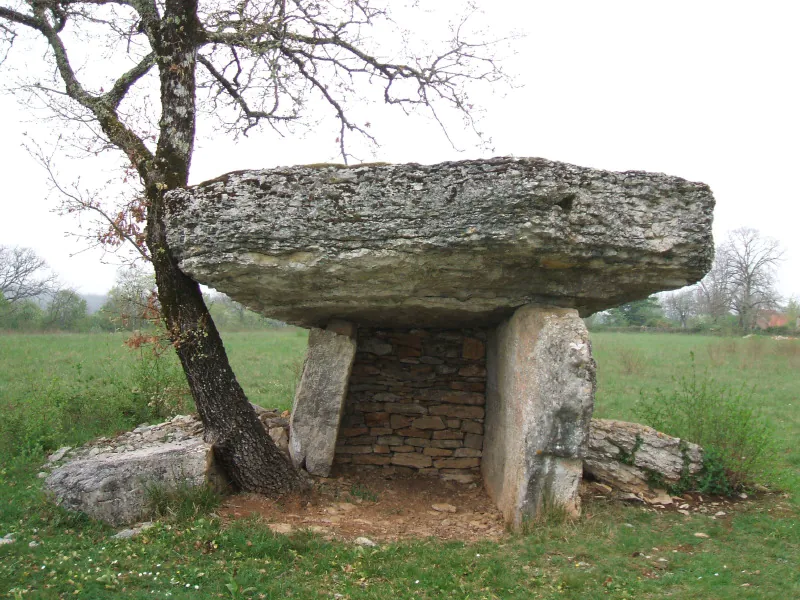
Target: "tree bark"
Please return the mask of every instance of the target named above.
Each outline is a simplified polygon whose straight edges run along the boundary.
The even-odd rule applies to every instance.
[[[204,439],[213,445],[216,458],[237,488],[260,493],[273,497],[301,489],[304,484],[286,456],[274,443],[257,417],[230,367],[222,341],[205,305],[198,285],[179,270],[164,239],[164,227],[160,214],[161,200],[151,203],[147,233],[148,245],[152,253],[163,316],[174,343],[205,430]]]
[[[231,369],[221,338],[205,305],[199,285],[180,271],[167,243],[163,216],[164,192],[187,184],[194,139],[196,43],[196,1],[167,0],[163,18],[146,25],[159,61],[162,111],[159,138],[152,170],[145,179],[148,204],[146,239],[155,271],[161,309],[168,332],[175,346],[204,428],[206,441],[213,444],[215,456],[238,489],[276,496],[303,488],[303,482],[289,460],[275,445],[260,422]]]

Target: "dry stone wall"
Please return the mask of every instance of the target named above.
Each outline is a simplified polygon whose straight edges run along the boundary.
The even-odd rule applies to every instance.
[[[337,470],[378,469],[385,473],[420,473],[466,483],[479,480],[483,443],[485,407],[486,365],[485,361],[487,332],[481,329],[451,330],[395,330],[360,328],[357,336],[358,344],[336,448],[334,464]]]

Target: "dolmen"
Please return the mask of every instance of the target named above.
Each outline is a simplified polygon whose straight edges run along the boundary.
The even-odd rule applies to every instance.
[[[417,473],[459,482],[482,482],[513,529],[551,508],[579,512],[578,488],[587,451],[595,390],[595,367],[588,335],[581,317],[665,290],[676,289],[699,281],[711,266],[713,196],[707,185],[657,173],[603,171],[535,158],[499,158],[426,165],[312,165],[232,173],[167,195],[167,240],[184,273],[266,316],[310,329],[308,351],[292,414],[289,450],[295,465],[322,477],[338,470],[373,470],[376,474]]]

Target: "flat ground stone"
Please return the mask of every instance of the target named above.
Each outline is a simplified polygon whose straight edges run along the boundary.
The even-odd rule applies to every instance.
[[[48,461],[46,468],[53,469],[44,482],[45,488],[56,502],[67,509],[81,512],[115,526],[139,522],[147,506],[149,489],[155,486],[170,489],[209,485],[221,491],[227,491],[228,482],[215,463],[211,445],[204,443],[202,423],[194,416],[180,415],[166,422],[140,429],[138,433],[126,432],[112,439],[102,438],[66,452],[57,460]],[[273,437],[279,434],[282,439],[287,437],[288,421],[280,416],[278,411],[270,411],[254,406],[263,424]]]
[[[327,477],[333,463],[337,438],[351,371],[356,351],[356,342],[351,336],[314,328],[309,334],[308,349],[301,380],[297,388],[291,420],[291,436],[289,442],[290,455],[295,466],[304,468],[311,474]]]
[[[650,491],[652,481],[659,481],[663,485],[676,485],[682,478],[695,475],[702,469],[703,452],[699,445],[673,437],[641,424],[605,419],[593,419],[591,423],[589,441],[584,463],[584,471],[593,478],[624,492],[641,493]]]
[[[601,171],[537,158],[499,158],[425,165],[300,166],[270,170],[233,172],[203,184],[167,193],[167,231],[170,246],[185,273],[265,315],[303,326],[324,326],[335,317],[363,325],[455,328],[499,323],[523,305],[572,307],[583,315],[696,282],[708,271],[714,253],[711,227],[714,199],[707,185],[661,174]],[[484,351],[480,342],[465,347],[465,357],[478,358]],[[389,350],[375,347],[376,355]]]
[[[487,396],[485,429],[481,467],[486,488],[503,513],[507,523],[519,530],[527,519],[534,518],[549,507],[563,508],[572,513],[579,512],[578,490],[582,472],[582,460],[588,438],[595,388],[595,363],[591,356],[588,332],[575,310],[523,307],[489,336],[487,361]]]
[[[58,504],[67,509],[84,512],[92,518],[104,521],[112,525],[123,525],[139,521],[147,507],[149,488],[157,486],[168,490],[184,486],[201,486],[208,482],[220,484],[224,479],[215,466],[210,445],[197,438],[160,444],[140,449],[112,454],[98,454],[90,458],[73,461],[55,469],[45,481],[45,488],[54,495]]]

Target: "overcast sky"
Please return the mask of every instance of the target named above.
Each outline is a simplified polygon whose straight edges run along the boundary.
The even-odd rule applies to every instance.
[[[481,22],[498,33],[514,28],[526,36],[514,44],[517,54],[506,61],[506,69],[515,75],[515,89],[500,88],[495,96],[478,95],[487,112],[481,128],[493,138],[493,153],[463,143],[457,153],[429,120],[404,118],[399,112],[378,112],[374,130],[383,145],[368,160],[429,163],[497,155],[535,156],[603,169],[658,171],[710,184],[717,200],[714,229],[718,242],[728,230],[748,225],[780,241],[786,252],[779,274],[781,294],[800,296],[800,200],[794,181],[800,162],[800,34],[800,3],[790,0],[779,2],[640,2],[552,2],[496,0],[486,3]],[[116,269],[113,256],[104,259],[99,251],[80,252],[86,245],[64,234],[78,230],[79,220],[52,214],[57,198],[49,196],[44,174],[21,147],[25,132],[34,137],[43,127],[11,97],[0,97],[3,125],[0,148],[3,178],[0,244],[33,247],[67,283],[86,293],[105,293],[113,283]],[[281,138],[268,132],[235,142],[201,129],[193,164],[192,181],[197,183],[234,169],[339,161],[333,129],[323,128],[299,138]],[[61,177],[103,180],[102,167],[87,158],[63,171]],[[421,37],[437,35],[434,17],[421,13],[417,29]]]

